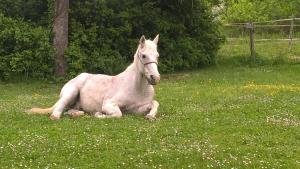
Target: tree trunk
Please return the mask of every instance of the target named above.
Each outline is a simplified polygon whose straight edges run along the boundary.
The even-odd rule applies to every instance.
[[[55,0],[54,9],[54,21],[53,25],[54,39],[55,59],[55,71],[56,75],[60,76],[64,76],[66,72],[66,63],[64,55],[65,49],[67,48],[68,44],[68,16],[69,4],[69,0]]]

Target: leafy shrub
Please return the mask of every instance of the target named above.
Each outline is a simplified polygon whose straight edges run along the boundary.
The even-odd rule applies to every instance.
[[[69,66],[69,71],[74,74],[83,70],[91,72],[112,73],[118,73],[126,65],[133,60],[133,56],[137,47],[140,36],[144,34],[148,37],[154,37],[158,32],[161,36],[159,44],[160,56],[160,72],[171,72],[179,70],[195,69],[205,65],[213,64],[215,60],[215,56],[221,42],[217,24],[213,22],[210,6],[203,1],[196,0],[192,5],[190,1],[166,1],[150,0],[146,1],[136,0],[111,0],[109,1],[97,0],[91,1],[70,1],[70,46],[67,55]]]
[[[96,32],[100,29],[96,26],[94,26],[89,29],[84,30],[80,28],[77,29],[77,32],[71,34],[73,35],[70,41],[70,44],[65,54],[68,65],[68,76],[74,77],[76,75],[82,72],[99,73],[103,73],[112,74],[116,72],[119,72],[125,68],[126,63],[124,58],[120,54],[117,50],[112,49],[110,45],[106,44],[98,45],[100,36]]]
[[[116,74],[125,68],[133,59],[134,54],[138,44],[138,40],[143,34],[147,37],[154,37],[160,33],[159,49],[160,55],[159,67],[161,72],[172,72],[180,70],[195,69],[207,65],[214,64],[216,53],[222,40],[219,32],[217,23],[213,22],[212,9],[207,0],[181,1],[163,0],[89,0],[87,1],[70,1],[69,30],[69,46],[65,54],[68,65],[67,71],[68,77],[72,77],[81,72]],[[25,2],[20,0],[14,1],[4,0],[0,6],[0,12],[14,19],[10,19],[1,15],[0,19],[0,76],[8,78],[16,74],[42,78],[53,75],[53,51],[49,42],[52,38],[49,38],[51,26],[46,24],[51,22],[53,14],[53,1],[49,0],[45,1],[30,0]],[[48,28],[34,27],[32,25],[36,26],[40,25]],[[24,21],[17,19],[22,17]]]
[[[261,1],[247,0],[238,0],[240,1],[232,0],[223,1],[225,4],[224,10],[222,16],[224,22],[243,22],[258,21],[262,21],[278,19],[289,18],[293,15],[296,17],[300,17],[300,10],[299,12],[300,5],[300,1],[298,0],[285,0],[281,1],[275,0],[265,0]]]
[[[3,14],[0,14],[0,78],[9,79],[14,76],[19,75],[24,75],[27,77],[32,77],[45,78],[51,76],[53,73],[53,50],[49,41],[49,32],[41,27],[35,28],[20,20],[14,20],[10,18],[4,17]]]
[[[30,22],[32,24],[42,26],[47,26],[48,22],[48,2],[45,0],[1,0],[0,7],[0,13],[4,14],[4,15],[14,19],[18,19],[23,18],[26,22]],[[54,0],[48,0],[49,2]]]

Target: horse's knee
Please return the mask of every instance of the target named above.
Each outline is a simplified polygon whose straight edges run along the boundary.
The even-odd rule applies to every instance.
[[[159,103],[155,100],[153,100],[151,106],[151,110],[150,111],[146,116],[147,119],[152,120],[156,119],[157,109],[158,111]]]
[[[122,113],[121,112],[117,113],[113,112],[110,112],[110,114],[104,114],[100,112],[96,112],[94,116],[95,117],[100,119],[109,118],[121,118],[122,117]]]
[[[122,117],[122,112],[117,108],[113,108],[105,111],[103,111],[105,116],[106,115],[109,116],[114,117],[118,117],[116,118],[121,117]]]
[[[144,114],[150,112],[152,108],[152,104],[146,104],[148,105],[144,105],[138,108],[137,113]]]
[[[119,111],[117,112],[113,112],[115,113],[111,114],[112,117],[121,118],[122,117],[122,113]]]
[[[155,100],[154,99],[152,103],[153,107],[158,107],[159,106],[159,102],[158,102]]]
[[[105,116],[115,117],[117,118],[122,117],[122,113],[120,109],[116,104],[112,103],[107,103],[103,105],[102,108],[102,112],[103,112]]]

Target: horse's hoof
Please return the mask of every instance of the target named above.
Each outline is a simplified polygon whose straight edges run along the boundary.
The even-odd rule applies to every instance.
[[[82,111],[78,111],[74,112],[68,114],[73,118],[77,118],[84,115],[84,112]]]
[[[156,120],[156,117],[148,114],[148,115],[145,116],[145,118],[151,121]]]
[[[59,120],[61,118],[53,115],[52,115],[50,117],[51,120]]]

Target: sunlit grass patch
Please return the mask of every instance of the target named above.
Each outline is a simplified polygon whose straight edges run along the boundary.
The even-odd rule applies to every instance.
[[[252,83],[248,84],[244,86],[242,86],[242,89],[249,90],[265,90],[277,92],[280,91],[286,92],[285,91],[295,92],[299,92],[300,90],[300,86],[298,85],[292,85],[294,84],[289,85],[285,84],[259,84]]]

